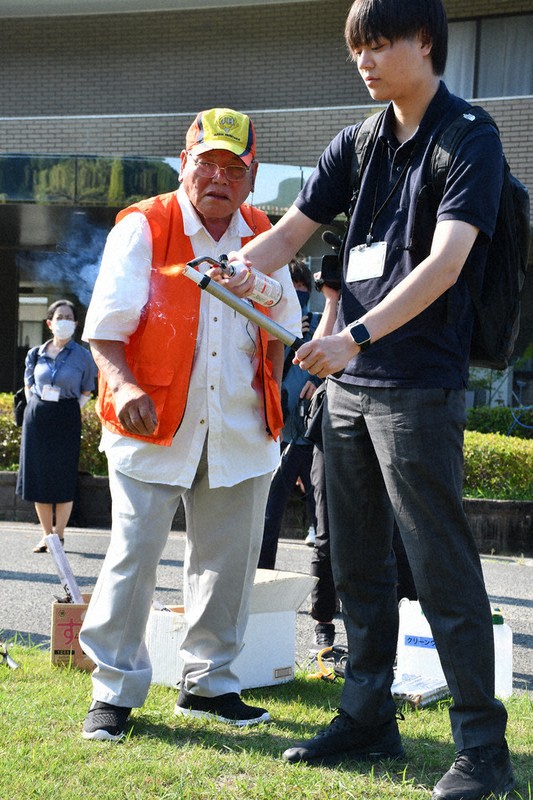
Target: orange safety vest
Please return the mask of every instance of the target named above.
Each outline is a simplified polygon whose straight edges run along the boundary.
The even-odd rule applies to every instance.
[[[97,411],[103,425],[115,433],[161,445],[169,446],[182,421],[186,405],[197,336],[201,291],[197,285],[183,276],[179,270],[195,257],[189,238],[184,234],[182,213],[176,194],[172,192],[137,203],[119,212],[116,221],[135,211],[140,211],[147,218],[152,234],[153,257],[151,271],[149,300],[142,310],[138,326],[125,346],[127,361],[139,385],[152,399],[155,405],[158,423],[153,435],[145,436],[129,433],[124,429],[116,416],[112,393],[103,375],[99,373],[99,387]],[[267,356],[267,333],[259,327],[259,342],[260,356],[254,384],[262,394],[266,430],[275,440],[278,436],[283,425],[279,387],[273,376],[271,363]],[[267,215],[244,203],[240,209],[245,220],[256,236],[271,226]],[[242,237],[242,246],[254,237]],[[177,266],[175,274],[167,268]],[[268,312],[263,306],[257,306],[264,313]]]

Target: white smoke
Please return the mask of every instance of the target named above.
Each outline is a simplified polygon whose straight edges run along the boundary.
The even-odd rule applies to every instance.
[[[83,212],[73,214],[68,228],[61,232],[59,240],[54,251],[33,253],[28,259],[28,251],[24,255],[24,270],[31,282],[51,284],[57,287],[58,294],[68,292],[76,296],[83,307],[88,306],[99,270],[106,239],[109,229],[102,225],[98,225],[88,220]]]

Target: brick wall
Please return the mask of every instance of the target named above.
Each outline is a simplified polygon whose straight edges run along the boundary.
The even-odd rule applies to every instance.
[[[319,0],[307,2],[171,12],[42,18],[3,19],[0,28],[3,79],[0,83],[0,152],[60,153],[175,156],[180,152],[186,129],[198,109],[223,104],[250,111],[259,129],[259,160],[312,166],[329,140],[342,127],[369,114],[368,95],[346,53],[342,32],[350,0]],[[504,144],[513,169],[526,184],[533,186],[533,150],[522,143],[529,140],[533,119],[532,97],[484,102],[501,126]],[[533,11],[532,0],[446,0],[449,18]]]
[[[367,103],[368,95],[347,54],[342,34],[349,0],[317,0],[306,2],[186,11],[64,17],[3,19],[0,28],[0,51],[2,55],[2,80],[0,84],[0,112],[2,116],[104,114],[137,114],[187,112],[214,105],[266,109],[332,106]],[[450,19],[533,10],[532,0],[447,0]]]
[[[22,115],[191,112],[215,105],[255,108],[340,104],[353,101],[355,70],[347,61],[343,35],[344,20],[349,3],[345,0],[321,0],[314,2],[169,12],[67,17],[4,19],[0,28],[3,79],[0,85],[0,106],[2,116]]]
[[[506,15],[518,13],[531,13],[533,10],[533,3],[529,0],[444,0],[444,2],[449,20],[502,15]]]

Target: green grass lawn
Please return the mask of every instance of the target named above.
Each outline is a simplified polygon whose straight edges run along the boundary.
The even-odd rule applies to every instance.
[[[152,686],[145,706],[132,712],[133,732],[120,744],[82,740],[81,728],[91,697],[90,675],[77,670],[51,667],[48,652],[16,643],[9,651],[20,667],[16,671],[0,665],[0,800],[82,800],[171,800],[254,799],[335,800],[376,800],[429,798],[433,786],[453,761],[453,746],[450,738],[447,701],[424,709],[403,708],[405,720],[399,724],[408,758],[407,766],[388,763],[369,765],[352,761],[336,767],[313,767],[285,764],[280,753],[296,740],[309,737],[333,718],[343,684],[308,680],[302,672],[292,683],[243,693],[248,702],[268,707],[274,723],[240,730],[205,720],[185,720],[172,714],[177,692],[165,687]],[[508,737],[519,787],[513,797],[532,800],[533,780],[533,704],[530,695],[524,694],[505,701],[509,712]]]

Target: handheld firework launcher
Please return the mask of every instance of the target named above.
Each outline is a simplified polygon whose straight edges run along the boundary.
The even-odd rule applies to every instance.
[[[249,302],[238,297],[225,287],[208,276],[200,273],[195,267],[204,262],[208,263],[215,267],[225,269],[226,262],[207,257],[199,257],[187,262],[182,274],[194,282],[203,290],[216,297],[242,315],[259,326],[278,339],[295,352],[297,351],[304,341],[273,320],[265,314],[259,311]]]

